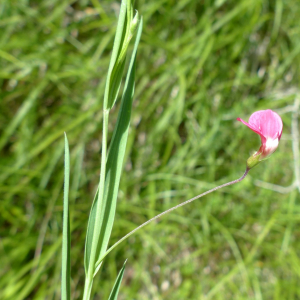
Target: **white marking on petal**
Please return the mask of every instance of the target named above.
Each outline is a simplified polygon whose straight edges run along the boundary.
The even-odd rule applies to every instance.
[[[267,137],[266,142],[264,146],[262,158],[265,158],[272,154],[277,148],[279,143],[279,142],[278,138],[274,139],[270,138],[268,138]]]

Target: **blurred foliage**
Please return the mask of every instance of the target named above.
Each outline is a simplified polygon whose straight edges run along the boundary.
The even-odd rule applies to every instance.
[[[253,111],[270,108],[282,115],[284,129],[279,148],[273,156],[253,169],[243,182],[205,197],[163,218],[158,223],[150,225],[122,244],[107,257],[94,285],[95,299],[107,299],[118,271],[127,257],[128,261],[119,299],[300,299],[300,278],[299,125],[300,6],[297,0],[227,0],[204,1],[192,0],[138,0],[135,5],[144,19],[144,28],[138,55],[134,107],[112,241],[116,241],[137,226],[158,213],[219,184],[238,178],[244,173],[246,159],[252,151],[258,150],[260,142],[255,133],[236,121],[236,117],[248,118]],[[102,106],[104,87],[120,3],[116,1],[76,0],[2,0],[0,6],[0,98],[0,195],[0,296],[1,300],[44,299],[60,299],[60,277],[63,185],[63,132],[67,131],[71,153],[71,181],[70,204],[72,240],[71,258],[72,278],[72,299],[80,299],[84,280],[83,254],[88,215],[99,177]],[[111,119],[110,133],[116,121],[117,108]]]

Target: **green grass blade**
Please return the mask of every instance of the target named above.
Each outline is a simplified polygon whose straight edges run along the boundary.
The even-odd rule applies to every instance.
[[[88,223],[87,236],[86,234],[85,254],[84,261],[86,274],[88,274],[90,259],[93,261],[92,264],[96,263],[95,262],[95,253],[97,253],[98,237],[98,233],[100,230],[98,221],[96,222],[99,218],[99,208],[97,204],[99,198],[102,205],[102,201],[104,192],[104,185],[106,169],[106,157],[107,137],[108,115],[109,114],[108,105],[109,96],[111,87],[110,88],[111,82],[112,72],[117,61],[125,37],[124,33],[126,30],[126,14],[128,1],[130,5],[130,0],[122,0],[120,11],[114,44],[107,77],[106,82],[104,98],[103,109],[103,125],[102,148],[101,169],[100,180],[97,192],[93,202]],[[121,83],[121,77],[120,81],[118,85],[122,84]]]
[[[111,73],[118,56],[120,51],[121,51],[120,47],[121,47],[123,39],[124,39],[124,27],[126,20],[127,0],[123,0],[121,4],[120,11],[116,33],[112,55],[110,62],[109,69],[109,76]]]
[[[116,33],[112,54],[112,56],[110,62],[108,73],[106,84],[105,96],[104,101],[104,108],[107,109],[112,107],[112,100],[108,103],[109,99],[109,95],[111,87],[111,76],[119,55],[125,38],[126,26],[126,16],[127,6],[130,5],[130,0],[123,0],[121,4],[120,11]],[[117,89],[118,91],[121,83],[121,80],[118,85]],[[114,99],[116,96],[115,94]],[[123,73],[123,68],[122,71]]]
[[[131,107],[134,89],[135,67],[135,60],[137,49],[141,34],[142,28],[142,19],[140,23],[128,71],[121,103],[121,107],[119,112],[118,119],[113,135],[108,155],[105,186],[105,192],[102,207],[106,208],[101,211],[101,228],[99,242],[100,247],[97,250],[97,260],[106,251],[114,219],[116,206],[117,194],[126,146],[131,113]],[[89,264],[89,256],[91,252],[92,245],[93,231],[95,226],[96,210],[98,199],[96,196],[94,200],[90,215],[86,240],[85,259],[85,268],[87,272]]]
[[[93,230],[95,226],[96,211],[97,205],[98,194],[99,190],[99,185],[98,187],[94,197],[93,201],[89,218],[88,222],[86,238],[85,247],[85,254],[84,261],[85,271],[87,275],[89,263],[89,256],[91,251],[91,247],[93,235]]]
[[[108,244],[113,224],[115,214],[117,197],[119,185],[127,141],[131,115],[132,103],[134,92],[135,70],[135,66],[137,49],[142,31],[142,18],[139,25],[136,39],[126,79],[124,91],[121,102],[121,107],[119,112],[116,126],[113,135],[108,154],[106,170],[105,190],[103,201],[103,205],[104,209],[101,216],[101,228],[99,242],[100,246],[97,255],[98,260],[106,251]],[[98,265],[97,261],[96,265]]]
[[[109,300],[117,300],[118,295],[120,287],[123,277],[125,269],[125,267],[127,260],[126,260],[123,265],[123,266],[118,275],[115,282],[112,290],[108,299]]]
[[[69,211],[69,205],[68,201],[69,193],[69,189],[70,167],[70,161],[69,148],[67,136],[65,133],[65,158],[64,181],[64,188],[63,211],[63,227],[62,250],[62,267],[61,290],[61,300],[70,300],[70,242],[70,234]]]

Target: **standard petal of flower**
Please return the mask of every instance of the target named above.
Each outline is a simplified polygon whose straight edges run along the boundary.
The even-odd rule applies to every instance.
[[[248,127],[253,131],[256,133],[260,135],[262,143],[264,144],[266,142],[266,138],[265,137],[262,133],[259,128],[260,127],[255,125],[257,124],[251,124],[249,120],[249,123],[245,122],[243,119],[239,118],[236,119],[241,122]]]
[[[271,110],[263,110],[254,113],[250,116],[249,120],[249,124],[259,130],[262,135],[266,138],[270,138],[274,139],[278,138],[280,139],[282,132],[282,121],[279,115]]]

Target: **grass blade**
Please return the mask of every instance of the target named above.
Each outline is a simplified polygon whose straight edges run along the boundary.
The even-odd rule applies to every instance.
[[[94,197],[91,209],[90,214],[88,221],[87,231],[85,245],[85,254],[84,261],[85,271],[87,275],[89,264],[89,257],[91,250],[93,235],[95,224],[97,204],[98,195],[99,191],[99,185],[98,187]]]
[[[70,167],[70,161],[69,148],[67,136],[65,133],[65,158],[64,181],[64,188],[63,211],[63,227],[62,250],[62,267],[61,290],[61,300],[70,300],[70,242],[70,234],[69,211],[69,205],[68,201],[69,193],[69,189]]]
[[[111,64],[115,60],[114,55],[115,51],[118,51],[118,58],[112,71],[109,69],[104,96],[103,111],[102,150],[101,161],[100,180],[98,188],[98,193],[93,202],[88,224],[85,249],[85,266],[86,276],[83,300],[89,300],[90,298],[97,261],[102,253],[106,252],[114,220],[116,206],[117,196],[127,140],[131,113],[131,108],[134,90],[135,64],[135,59],[142,28],[140,25],[126,78],[121,107],[109,151],[107,156],[107,141],[109,114],[120,85],[127,52],[128,44],[135,33],[136,28],[140,24],[138,12],[132,20],[133,10],[131,0],[123,0],[118,25]],[[120,36],[122,31],[122,47],[120,48],[117,37]],[[127,13],[126,22],[124,17]],[[119,26],[122,22],[123,26]]]
[[[114,100],[112,100],[108,104],[109,99],[109,95],[111,86],[111,79],[112,73],[121,50],[123,42],[124,42],[126,29],[126,15],[127,7],[129,4],[131,0],[122,0],[118,22],[114,44],[112,55],[110,62],[107,79],[106,84],[106,88],[105,93],[106,93],[104,101],[104,108],[107,109],[112,107],[112,102],[114,102],[116,95],[114,96]],[[121,79],[118,83],[117,91],[118,90],[119,90],[121,82]],[[124,66],[121,72],[123,73]]]
[[[122,170],[128,135],[134,91],[135,71],[135,66],[137,49],[142,31],[142,18],[139,25],[136,39],[126,79],[124,91],[121,102],[121,106],[110,146],[108,153],[106,168],[105,189],[103,203],[103,209],[101,219],[101,228],[99,241],[99,245],[101,245],[97,254],[97,260],[106,252],[113,224],[115,214],[117,197],[120,179]],[[97,261],[96,266],[101,262]]]
[[[94,266],[90,267],[90,260],[92,260],[92,266],[95,262],[95,253],[97,253],[98,238],[100,229],[97,222],[100,208],[97,204],[99,198],[101,203],[103,198],[104,188],[105,175],[106,171],[106,159],[107,137],[108,117],[109,113],[108,106],[108,99],[110,91],[111,75],[119,54],[121,50],[122,43],[124,39],[124,30],[126,30],[126,14],[128,2],[130,3],[130,0],[123,0],[121,5],[117,28],[113,48],[112,55],[109,66],[108,75],[106,81],[105,93],[104,97],[103,110],[103,127],[102,146],[101,169],[99,186],[93,202],[89,218],[86,238],[85,251],[84,261],[85,269],[86,274],[88,274],[88,270],[91,269],[90,276],[92,275]]]
[[[127,260],[126,260],[123,265],[123,266],[118,275],[115,282],[112,290],[108,299],[109,300],[117,300],[118,295],[120,287],[124,273],[125,269],[125,267]]]

